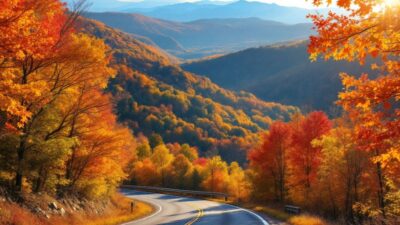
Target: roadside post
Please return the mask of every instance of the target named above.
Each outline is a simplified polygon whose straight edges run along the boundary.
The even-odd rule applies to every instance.
[[[132,200],[130,204],[131,208],[131,213],[133,213],[133,210],[135,206],[135,202],[133,201]]]
[[[284,211],[290,214],[296,215],[301,213],[301,208],[296,206],[289,205],[285,205],[284,209],[286,210]]]

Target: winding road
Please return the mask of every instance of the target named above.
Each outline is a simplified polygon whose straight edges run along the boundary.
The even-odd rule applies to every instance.
[[[152,215],[138,220],[126,223],[123,225],[204,225],[269,225],[266,221],[258,215],[251,211],[234,206],[216,202],[205,200],[171,195],[146,192],[124,189],[121,192],[127,196],[135,199],[149,203],[155,206],[156,210]]]

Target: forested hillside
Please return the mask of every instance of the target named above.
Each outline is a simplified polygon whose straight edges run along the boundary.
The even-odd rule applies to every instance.
[[[252,94],[244,92],[237,93],[223,89],[213,83],[207,78],[201,77],[183,70],[178,66],[170,62],[169,57],[156,49],[134,39],[127,34],[108,27],[98,22],[85,20],[84,25],[85,31],[103,39],[112,49],[114,58],[111,66],[117,70],[117,76],[110,82],[108,91],[112,93],[116,102],[119,120],[127,124],[137,134],[141,132],[148,136],[157,133],[161,135],[166,143],[172,142],[185,143],[198,147],[202,155],[219,154],[228,161],[237,160],[244,163],[246,151],[250,145],[258,141],[258,132],[267,128],[273,120],[288,120],[292,114],[298,111],[295,107],[281,105],[277,103],[265,102],[256,98]]]
[[[189,71],[209,77],[212,81],[223,87],[235,90],[244,90],[253,93],[258,97],[262,99],[279,102],[285,104],[294,105],[308,109],[317,109],[329,111],[334,105],[334,101],[337,100],[337,94],[342,87],[339,75],[342,72],[348,72],[352,74],[359,74],[370,71],[369,65],[361,66],[359,64],[345,61],[335,61],[331,60],[327,61],[320,59],[313,63],[309,58],[306,41],[299,41],[299,42],[249,49],[212,59],[197,61],[183,65],[183,68]]]

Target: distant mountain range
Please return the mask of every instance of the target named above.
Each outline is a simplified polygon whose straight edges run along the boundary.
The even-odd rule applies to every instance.
[[[311,62],[307,51],[307,42],[303,41],[290,44],[253,48],[216,58],[198,61],[183,65],[183,68],[194,73],[206,76],[223,87],[233,90],[243,90],[248,91],[263,99],[279,102],[284,104],[295,105],[307,110],[312,109],[321,109],[328,112],[335,106],[333,101],[337,100],[338,93],[342,88],[341,82],[339,76],[340,72],[346,72],[353,75],[359,75],[363,72],[372,73],[368,65],[361,66],[357,63],[346,62],[342,61],[327,61],[319,60],[316,62]]]
[[[181,2],[182,1],[176,0],[147,0],[132,2],[132,1],[110,0],[87,0],[86,2],[91,6],[87,9],[90,11],[95,12],[109,12],[113,11],[117,12],[121,12],[127,9],[127,8],[146,9],[168,5],[177,4]],[[70,6],[71,6],[78,0],[61,0],[65,2],[69,5]]]
[[[272,20],[288,24],[307,23],[312,22],[305,17],[310,13],[315,13],[316,9],[309,9],[294,7],[283,6],[275,4],[271,4],[262,2],[241,0],[237,1],[214,1],[206,0],[193,2],[181,0],[153,0],[135,1],[103,0],[87,0],[92,5],[88,10],[92,12],[120,12],[137,13],[156,18],[174,21],[185,22],[204,19],[231,18],[247,18],[254,17],[267,20]],[[322,7],[318,12],[324,14],[329,11]],[[64,0],[71,5],[74,0]]]
[[[271,4],[254,1],[251,2],[243,0],[238,1],[227,4],[219,4],[200,2],[188,2],[170,5],[160,6],[159,7],[142,9],[138,8],[128,8],[123,11],[128,12],[132,12],[139,13],[156,18],[184,22],[202,19],[231,18],[245,18],[254,17],[267,20],[272,20],[290,24],[303,23],[312,22],[305,17],[310,13],[316,11],[302,8],[281,6],[276,4]],[[320,9],[319,13],[327,13],[327,9]]]
[[[189,22],[175,22],[157,19],[138,14],[109,12],[106,13],[86,13],[85,16],[102,22],[110,26],[121,30],[128,33],[146,37],[163,49],[176,56],[186,59],[198,58],[218,54],[241,50],[246,48],[286,41],[290,41],[307,38],[312,32],[312,24],[301,24],[289,25],[278,22],[265,20],[257,18],[221,19],[206,19]]]

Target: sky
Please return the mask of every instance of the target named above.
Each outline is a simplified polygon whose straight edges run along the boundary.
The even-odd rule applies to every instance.
[[[293,6],[305,8],[313,8],[312,4],[311,3],[310,4],[311,0],[305,1],[307,0],[256,0],[257,1],[261,2],[270,3],[275,3],[279,5],[288,6]],[[150,1],[148,0],[118,0],[121,1],[127,2],[131,2]],[[199,0],[177,0],[177,2],[194,2]],[[220,1],[226,1],[231,2],[234,0],[217,0]],[[248,0],[249,1],[255,1],[255,0]]]
[[[301,0],[260,0],[260,1],[268,3],[275,3],[280,5],[289,6],[293,6],[305,8],[311,8],[313,7],[310,0],[309,1]]]

